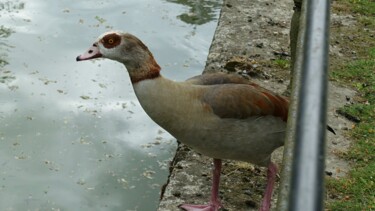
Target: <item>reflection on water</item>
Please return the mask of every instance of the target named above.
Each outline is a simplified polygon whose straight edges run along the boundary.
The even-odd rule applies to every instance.
[[[140,37],[149,47],[162,67],[165,76],[178,80],[182,80],[201,73],[216,24],[211,22],[197,26],[191,26],[175,18],[190,7],[159,1],[135,0],[113,2],[102,0],[84,1],[62,0],[0,1],[0,47],[1,63],[0,70],[0,210],[153,210],[157,207],[161,185],[166,181],[168,162],[174,154],[175,139],[158,126],[144,113],[135,96],[123,65],[111,61],[103,60],[81,63],[76,63],[75,58],[89,47],[99,34],[112,29],[128,31]],[[210,13],[217,15],[217,10],[211,9]]]
[[[14,77],[11,73],[11,71],[5,69],[5,67],[8,63],[7,58],[7,52],[9,47],[3,40],[11,35],[13,32],[10,28],[7,28],[3,26],[0,26],[0,71],[0,84],[4,84],[8,86],[9,83],[15,79],[15,75]]]
[[[13,1],[8,1],[0,2],[0,11],[3,12],[17,12],[17,10],[19,10],[24,9],[25,3],[23,2],[18,1],[20,0],[11,0]]]
[[[216,12],[219,8],[221,4],[220,1],[214,0],[206,0],[202,1],[198,0],[166,0],[169,2],[185,5],[189,7],[189,11],[181,14],[177,16],[178,18],[184,22],[189,24],[200,25],[207,23],[216,19],[217,18],[217,14]]]
[[[4,85],[8,86],[9,89],[13,90],[17,88],[17,86],[11,86],[9,85],[15,78],[11,71],[5,69],[5,67],[8,63],[7,57],[8,57],[7,53],[9,50],[10,46],[5,42],[5,39],[9,37],[14,31],[10,28],[7,27],[3,25],[0,25],[0,84],[4,84]],[[24,4],[13,1],[12,2],[8,1],[7,2],[3,2],[5,3],[0,2],[0,13],[12,13],[24,8]]]

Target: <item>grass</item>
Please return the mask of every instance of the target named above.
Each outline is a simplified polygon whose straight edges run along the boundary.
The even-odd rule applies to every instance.
[[[333,78],[339,81],[348,83],[357,90],[358,90],[362,97],[370,101],[374,102],[375,94],[375,48],[370,49],[368,54],[368,58],[364,59],[360,59],[346,64],[342,67],[333,72],[332,73]]]
[[[342,179],[329,179],[327,183],[328,192],[334,196],[335,200],[328,204],[329,210],[375,210],[375,120],[375,78],[374,74],[375,66],[375,55],[367,59],[355,61],[343,66],[340,70],[332,73],[332,77],[337,80],[350,85],[357,90],[362,100],[351,105],[340,108],[343,112],[359,118],[360,122],[347,134],[355,141],[349,151],[341,156],[351,162],[353,166],[347,177]],[[375,52],[375,47],[369,52]]]
[[[358,13],[365,16],[374,16],[375,14],[375,4],[373,0],[345,0],[344,2],[349,5],[354,13]]]
[[[342,42],[341,37],[352,36],[355,30],[357,38],[350,42],[342,43],[357,53],[354,59],[348,54],[344,53],[343,57],[332,59],[333,67],[332,65],[331,79],[344,85],[348,85],[358,91],[357,99],[353,104],[340,108],[341,111],[357,118],[361,121],[355,124],[353,129],[349,131],[347,135],[353,140],[352,146],[348,152],[339,155],[353,164],[351,169],[347,177],[339,179],[333,178],[328,179],[327,184],[327,192],[331,199],[327,202],[326,206],[328,210],[340,211],[348,210],[352,211],[375,210],[375,46],[375,39],[371,34],[375,30],[362,30],[365,28],[374,28],[375,24],[375,2],[372,0],[341,0],[335,2],[336,6],[336,11],[343,13],[355,14],[356,20],[359,24],[345,28],[335,29],[331,30],[331,34],[334,39],[339,39],[338,44]],[[333,33],[338,32],[345,35],[340,37]]]
[[[277,59],[273,61],[274,65],[277,65],[275,66],[281,69],[288,70],[290,67],[290,60],[282,59],[284,58],[280,58],[278,59]]]

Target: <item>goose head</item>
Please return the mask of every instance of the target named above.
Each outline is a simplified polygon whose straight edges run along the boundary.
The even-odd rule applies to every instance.
[[[152,54],[144,43],[136,37],[128,33],[115,31],[111,31],[100,35],[97,39],[87,51],[81,55],[76,58],[77,61],[81,61],[94,59],[99,58],[105,58],[117,61],[118,62],[123,63],[126,67],[133,83],[141,80],[149,78],[150,76],[154,77],[159,75],[160,67],[156,62]]]

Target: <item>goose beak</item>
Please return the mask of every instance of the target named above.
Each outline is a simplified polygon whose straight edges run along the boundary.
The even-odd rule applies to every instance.
[[[81,55],[77,56],[76,61],[80,61],[93,59],[102,57],[102,54],[100,52],[98,47],[96,43],[94,45],[89,48],[86,52]]]

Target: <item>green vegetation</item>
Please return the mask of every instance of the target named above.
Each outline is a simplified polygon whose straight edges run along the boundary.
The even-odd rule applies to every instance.
[[[341,109],[342,112],[359,118],[360,121],[349,133],[354,142],[349,151],[341,156],[353,163],[353,166],[348,176],[342,179],[332,179],[328,180],[328,191],[337,198],[327,206],[334,210],[375,210],[375,120],[375,76],[374,72],[375,68],[375,48],[372,48],[369,54],[372,55],[369,59],[363,59],[351,62],[345,65],[339,70],[332,73],[332,78],[336,80],[350,85],[357,90],[360,96],[360,101]]]
[[[275,65],[279,68],[281,69],[288,70],[290,67],[290,60],[279,58],[281,59],[277,59],[273,61],[274,65]]]
[[[354,13],[358,13],[362,15],[369,16],[374,16],[375,14],[375,4],[373,0],[345,0],[344,2],[350,7]]]
[[[353,123],[353,127],[347,134],[353,140],[352,145],[349,151],[340,155],[351,163],[352,167],[347,177],[338,179],[332,178],[328,179],[327,184],[327,188],[328,194],[332,200],[328,200],[327,205],[328,210],[355,210],[375,210],[375,46],[374,28],[375,24],[375,3],[371,0],[341,0],[335,2],[334,11],[343,14],[356,14],[355,18],[358,23],[349,27],[333,27],[331,34],[332,39],[343,46],[351,50],[339,58],[331,58],[332,66],[331,80],[341,83],[339,84],[350,86],[359,92],[353,104],[340,108],[341,112],[357,118],[358,123]],[[345,38],[350,37],[350,41],[343,42]],[[352,52],[355,52],[354,59]],[[341,35],[335,34],[336,33],[341,33]]]

